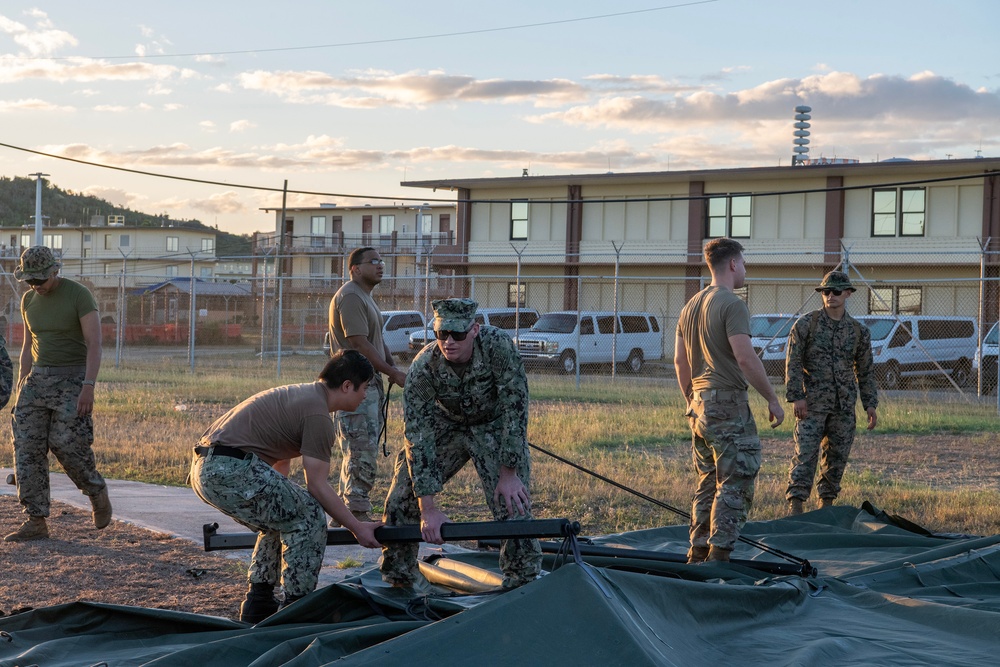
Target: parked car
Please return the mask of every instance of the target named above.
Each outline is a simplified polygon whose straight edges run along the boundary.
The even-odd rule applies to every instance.
[[[476,321],[482,325],[488,325],[501,329],[513,338],[519,332],[523,332],[529,329],[539,318],[539,314],[536,309],[523,308],[519,309],[511,308],[482,308],[476,312]],[[415,355],[434,339],[433,330],[429,321],[426,327],[414,332],[409,336],[408,346],[411,355]]]
[[[908,315],[867,315],[856,318],[870,329],[876,374],[882,387],[893,389],[903,386],[908,378],[939,374],[938,365],[960,386],[968,385],[972,377],[972,364],[978,348],[978,327],[975,318]]]
[[[393,311],[382,311],[383,323],[383,340],[388,347],[391,353],[405,359],[412,355],[409,344],[410,335],[415,332],[423,332],[425,325],[424,315],[418,311],[393,310]],[[328,354],[331,348],[329,331],[324,336],[323,351]]]
[[[563,311],[543,314],[531,329],[519,336],[516,341],[521,356],[526,364],[544,364],[558,366],[566,373],[575,373],[578,364],[625,363],[630,372],[639,373],[646,360],[658,360],[662,358],[662,336],[657,316],[639,311],[619,313],[617,320],[613,312],[577,311]]]
[[[768,375],[781,377],[785,376],[787,342],[789,333],[799,315],[795,314],[780,313],[778,314],[759,314],[750,316],[751,340],[755,352],[761,360]]]
[[[977,350],[973,365],[974,373],[981,373],[981,386],[984,393],[995,391],[998,385],[998,349],[1000,349],[1000,323],[995,323],[989,330],[983,340],[981,350]]]

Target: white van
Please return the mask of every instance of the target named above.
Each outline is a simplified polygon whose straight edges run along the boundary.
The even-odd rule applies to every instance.
[[[384,342],[392,354],[405,358],[410,355],[409,339],[411,334],[415,332],[422,332],[425,327],[425,320],[423,314],[418,311],[398,310],[382,311],[383,325],[382,333]],[[329,331],[325,334],[323,349],[326,354],[330,354],[330,335]]]
[[[616,323],[614,312],[577,311],[562,311],[543,314],[530,330],[520,335],[516,341],[521,356],[525,363],[557,365],[566,373],[575,373],[578,364],[625,362],[629,370],[637,374],[647,360],[658,360],[662,358],[662,338],[660,325],[655,315],[641,312],[620,312]]]
[[[786,352],[789,332],[794,324],[801,315],[795,314],[779,313],[777,314],[759,314],[750,316],[751,340],[755,354],[761,359],[767,375],[785,378]]]
[[[1000,323],[995,323],[989,330],[983,340],[981,351],[977,350],[973,365],[974,373],[982,373],[982,392],[987,393],[996,390],[998,381],[998,350],[1000,350]]]
[[[901,387],[908,378],[939,374],[939,364],[959,386],[966,386],[972,378],[972,364],[978,348],[978,327],[975,319],[970,317],[923,316],[915,315],[865,315],[855,318],[870,329],[876,376],[884,388],[893,389]]]
[[[518,332],[522,333],[531,328],[539,318],[538,310],[527,308],[482,308],[477,311],[475,319],[479,324],[492,326],[502,330],[513,338]],[[433,329],[429,321],[427,327],[414,332],[409,337],[408,346],[411,356],[416,354],[426,346],[426,344],[434,340]]]

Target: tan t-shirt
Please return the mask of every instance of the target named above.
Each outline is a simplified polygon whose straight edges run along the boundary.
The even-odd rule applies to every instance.
[[[697,391],[709,389],[726,390],[745,390],[748,384],[735,358],[728,337],[740,334],[750,335],[749,310],[744,302],[728,289],[709,286],[698,293],[684,306],[678,321],[677,332],[684,340],[687,357],[692,373],[692,389]]]
[[[383,322],[381,314],[371,295],[353,281],[348,281],[337,292],[331,300],[329,311],[329,328],[331,335],[331,354],[340,349],[353,349],[346,343],[349,336],[364,336],[380,353],[384,353],[383,330]]]
[[[278,387],[261,392],[243,401],[213,423],[204,433],[203,439],[252,452],[269,462],[294,458],[303,454],[329,463],[335,432],[327,402],[325,388],[319,381]]]

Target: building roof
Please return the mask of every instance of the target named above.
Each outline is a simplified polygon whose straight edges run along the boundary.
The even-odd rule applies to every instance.
[[[251,292],[249,286],[244,283],[213,282],[195,278],[195,290],[196,296],[249,296]],[[183,278],[179,277],[147,286],[134,289],[130,292],[135,295],[140,295],[158,291],[167,287],[173,287],[177,292],[186,293],[191,293],[191,277]]]
[[[848,164],[822,164],[795,166],[753,167],[699,170],[555,175],[547,176],[520,176],[481,178],[465,178],[401,182],[401,186],[440,189],[508,188],[581,185],[619,185],[680,182],[733,179],[785,180],[837,176],[858,176],[915,175],[960,176],[1000,170],[1000,157],[963,159],[914,161],[893,159],[880,162]]]

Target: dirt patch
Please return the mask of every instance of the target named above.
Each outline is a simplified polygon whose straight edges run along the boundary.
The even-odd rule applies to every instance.
[[[50,539],[19,543],[0,542],[0,563],[4,563],[0,589],[0,612],[4,614],[83,600],[103,603],[175,610],[235,619],[246,588],[246,566],[220,555],[207,553],[193,543],[117,521],[102,530],[95,529],[88,512],[54,501],[48,520]],[[20,506],[14,496],[0,496],[0,525],[4,534],[16,528],[23,520]]]

